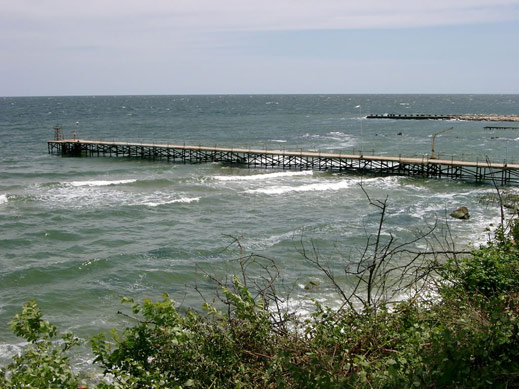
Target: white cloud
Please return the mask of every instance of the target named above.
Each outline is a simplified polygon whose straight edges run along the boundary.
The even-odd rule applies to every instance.
[[[519,0],[438,0],[432,1],[410,0],[320,0],[254,0],[151,0],[147,1],[137,0],[92,0],[85,2],[62,0],[36,1],[31,0],[19,0],[15,1],[0,1],[3,15],[35,21],[50,20],[57,22],[95,20],[99,22],[123,24],[130,23],[137,29],[140,23],[145,27],[156,27],[167,26],[172,29],[185,31],[246,30],[345,29],[358,28],[398,28],[452,24],[483,23],[519,19]]]
[[[149,48],[196,50],[200,48],[215,48],[226,43],[216,36],[220,32],[370,29],[397,28],[467,24],[488,23],[519,19],[519,0],[354,0],[220,0],[94,0],[84,1],[58,0],[24,0],[10,1],[0,0],[0,37],[0,49],[21,50],[32,47],[65,49],[74,48],[96,48],[125,49],[138,48],[144,52]]]

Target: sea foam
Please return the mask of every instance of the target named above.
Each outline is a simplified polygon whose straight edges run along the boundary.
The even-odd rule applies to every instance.
[[[243,175],[216,176],[212,177],[215,179],[221,181],[246,181],[265,180],[278,178],[283,177],[302,176],[313,175],[313,171],[290,171],[288,172],[280,172],[263,174]]]
[[[111,181],[103,180],[81,181],[76,181],[68,182],[65,184],[70,185],[75,187],[90,186],[88,187],[99,186],[107,186],[124,184],[133,183],[137,181],[136,179],[127,179],[123,180],[115,180]]]
[[[3,204],[7,203],[8,201],[7,196],[5,194],[1,194],[0,197],[0,205]]]
[[[177,203],[184,203],[188,204],[193,202],[197,202],[201,199],[199,197],[189,198],[183,198],[185,197],[177,199],[170,200],[166,200],[153,202],[154,201],[146,202],[143,204],[150,207],[156,207],[162,205],[172,204]]]
[[[306,185],[294,186],[278,186],[266,188],[254,189],[246,191],[248,193],[256,193],[272,195],[279,195],[288,193],[293,192],[301,192],[324,191],[336,191],[350,188],[357,182],[354,180],[343,180],[336,182],[330,182],[310,184]]]

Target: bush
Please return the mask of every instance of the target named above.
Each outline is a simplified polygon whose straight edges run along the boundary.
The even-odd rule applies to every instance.
[[[114,330],[112,339],[113,345],[105,340],[104,334],[93,337],[92,344],[96,359],[114,379],[113,387],[151,387],[155,388],[208,387],[264,387],[272,380],[273,372],[276,368],[274,361],[276,343],[273,338],[269,316],[265,310],[261,299],[254,300],[248,290],[236,277],[234,283],[236,293],[224,288],[225,295],[234,310],[231,314],[225,315],[206,303],[205,308],[210,316],[203,316],[192,311],[182,316],[175,308],[174,302],[165,294],[163,300],[155,303],[146,299],[142,305],[126,299],[132,306],[133,313],[143,315],[135,327],[126,328],[121,334]]]
[[[445,268],[446,272],[444,277],[457,283],[461,290],[471,295],[482,295],[488,298],[501,295],[505,293],[514,293],[519,292],[519,249],[516,242],[519,234],[519,222],[515,219],[510,221],[508,229],[499,228],[496,233],[496,237],[485,246],[473,251],[471,255],[459,263],[451,261]]]
[[[64,334],[58,343],[58,335],[56,327],[47,321],[42,320],[42,314],[35,302],[31,300],[23,306],[21,313],[16,315],[9,324],[11,329],[17,336],[21,336],[31,344],[26,346],[21,354],[14,357],[12,362],[7,368],[0,371],[0,388],[45,388],[49,387],[64,388],[77,388],[79,384],[77,377],[72,371],[66,351],[79,342],[71,333]]]

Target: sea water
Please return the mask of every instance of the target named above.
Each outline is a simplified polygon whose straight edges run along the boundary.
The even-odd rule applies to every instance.
[[[372,200],[388,200],[385,232],[402,243],[437,222],[448,227],[458,249],[483,242],[490,236],[486,228],[499,222],[499,210],[482,202],[481,198],[495,190],[490,186],[452,180],[389,176],[364,176],[313,171],[253,169],[221,163],[187,164],[141,159],[98,157],[64,157],[48,154],[47,140],[54,138],[54,126],[61,126],[66,137],[88,139],[254,148],[430,157],[433,133],[443,132],[435,138],[435,155],[445,158],[518,162],[519,130],[488,130],[482,122],[367,120],[366,114],[401,113],[457,114],[474,113],[518,114],[519,95],[228,95],[222,96],[121,96],[0,98],[0,366],[24,344],[9,331],[8,322],[27,300],[35,299],[49,320],[84,339],[115,326],[132,324],[117,314],[122,296],[157,299],[166,291],[182,306],[200,308],[203,300],[195,289],[210,298],[217,287],[204,273],[223,279],[240,272],[239,256],[255,254],[275,260],[284,283],[291,291],[291,307],[304,311],[313,298],[334,306],[339,300],[323,274],[302,257],[302,247],[317,249],[321,260],[334,271],[347,289],[347,279],[340,278],[346,265],[360,256],[368,237],[376,232],[380,210],[370,205],[364,190]],[[467,221],[451,220],[445,215],[461,206],[469,207],[471,218]],[[303,288],[310,279],[319,282],[320,287],[311,292]],[[78,360],[84,362],[91,357],[85,344]],[[262,277],[260,270],[251,268],[251,277]]]

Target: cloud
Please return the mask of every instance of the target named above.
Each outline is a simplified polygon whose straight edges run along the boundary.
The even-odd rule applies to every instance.
[[[166,26],[177,31],[235,31],[345,29],[384,28],[400,28],[457,24],[484,23],[519,19],[519,4],[517,0],[442,0],[428,1],[406,0],[365,0],[359,1],[337,0],[264,0],[260,1],[240,0],[151,0],[145,2],[141,0],[110,1],[102,0],[92,0],[85,2],[75,2],[68,0],[33,1],[29,0],[8,1],[2,6],[4,17],[14,17],[39,22],[46,20],[62,23],[75,20],[81,24],[87,21],[105,22],[108,29],[110,24],[123,25],[130,23],[135,28],[160,28]]]
[[[264,0],[260,1],[242,0],[124,0],[92,0],[81,2],[66,0],[52,0],[42,1],[24,0],[10,1],[0,0],[0,33],[4,38],[0,43],[0,49],[19,50],[35,47],[51,49],[94,47],[112,49],[139,48],[145,52],[148,47],[191,50],[217,48],[229,40],[218,35],[242,32],[383,29],[395,29],[449,25],[489,23],[519,20],[519,0],[442,0],[428,1],[406,0],[319,0]]]

